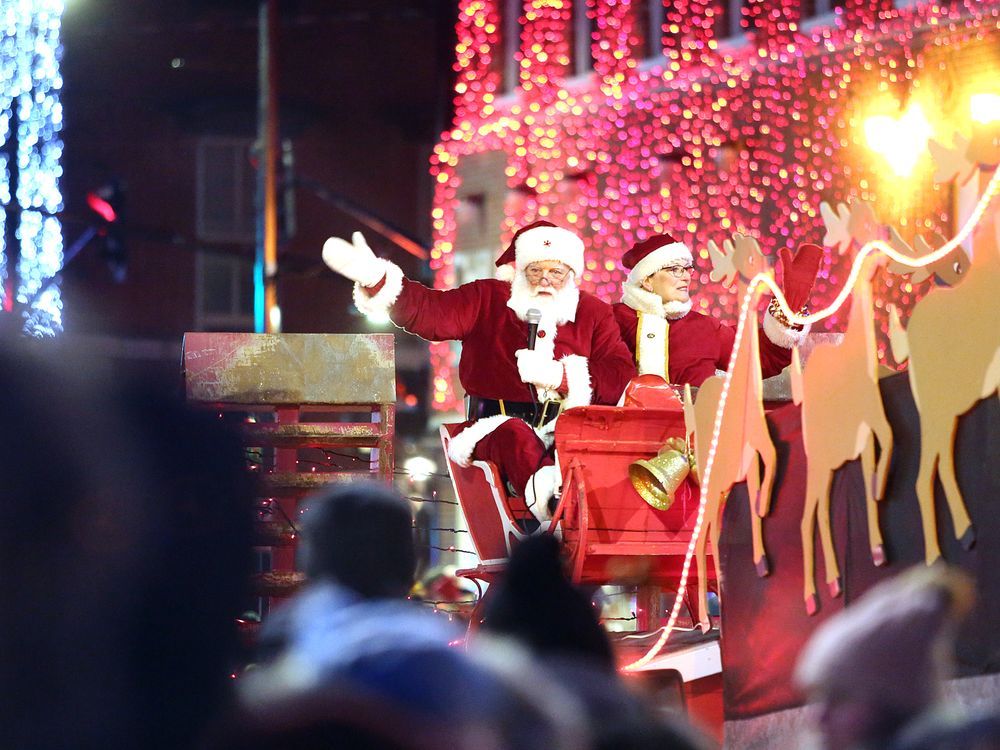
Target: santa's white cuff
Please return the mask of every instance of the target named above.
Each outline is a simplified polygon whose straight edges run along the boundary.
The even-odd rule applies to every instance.
[[[802,343],[805,339],[810,330],[811,326],[806,324],[800,331],[783,325],[768,311],[764,317],[762,325],[763,330],[768,339],[780,347],[789,349]]]
[[[448,447],[448,455],[450,459],[460,466],[465,467],[470,465],[473,453],[478,442],[495,430],[502,424],[513,418],[506,415],[496,415],[480,419],[450,439]]]
[[[380,290],[373,295],[368,292],[366,288],[356,282],[354,286],[353,297],[357,309],[366,316],[374,315],[386,315],[401,293],[402,289],[403,274],[401,269],[390,261],[380,258],[376,258],[376,262],[382,266],[384,271],[384,282]]]
[[[591,405],[593,394],[588,360],[584,357],[579,355],[568,355],[559,360],[564,368],[568,390],[563,403],[563,408],[568,408]]]

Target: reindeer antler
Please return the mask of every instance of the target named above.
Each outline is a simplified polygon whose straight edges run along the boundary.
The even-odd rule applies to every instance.
[[[736,233],[733,237],[733,243],[735,247],[735,254],[732,262],[738,273],[745,279],[749,279],[759,273],[771,272],[771,268],[756,239],[748,235]]]
[[[852,241],[862,245],[882,235],[882,226],[878,223],[872,203],[852,200],[846,204],[840,203],[834,208],[826,202],[820,203],[820,212],[827,230],[822,245],[837,248],[839,254],[843,255],[851,245]]]
[[[736,268],[733,262],[735,251],[732,240],[727,238],[720,249],[713,239],[708,242],[708,249],[712,267],[710,274],[710,280],[720,282],[726,287],[730,287],[734,284],[736,275]]]
[[[852,240],[848,227],[850,215],[850,207],[844,203],[838,203],[835,208],[825,201],[820,203],[820,213],[827,232],[823,241],[823,246],[835,247],[840,255],[844,254],[850,245]]]
[[[959,185],[965,184],[975,172],[976,163],[967,157],[970,141],[957,132],[953,135],[954,148],[949,148],[935,140],[929,140],[927,145],[936,166],[934,177],[934,183],[945,183],[956,180]]]
[[[739,233],[734,233],[731,238],[724,241],[721,249],[714,241],[709,241],[708,246],[709,255],[712,263],[711,279],[728,287],[732,287],[738,275],[746,280],[762,272],[770,272],[770,267],[755,238]]]

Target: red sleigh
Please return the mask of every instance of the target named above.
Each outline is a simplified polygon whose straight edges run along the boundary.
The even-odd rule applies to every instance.
[[[628,468],[635,460],[654,457],[669,438],[684,436],[684,417],[680,410],[594,406],[571,409],[561,414],[556,431],[556,450],[563,477],[562,496],[550,528],[560,528],[570,575],[575,583],[594,585],[640,583],[675,591],[697,517],[698,501],[697,492],[680,492],[671,507],[664,511],[653,508],[640,497],[630,482]],[[491,581],[503,567],[512,547],[525,536],[520,521],[531,517],[521,498],[509,496],[493,463],[477,461],[464,468],[449,460],[448,464],[458,500],[465,516],[481,564],[458,573],[475,581]],[[447,455],[447,443],[457,425],[443,425],[441,431]],[[637,622],[640,630],[657,622]]]

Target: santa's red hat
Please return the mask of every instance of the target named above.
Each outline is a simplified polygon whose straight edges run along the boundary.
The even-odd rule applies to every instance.
[[[644,279],[663,268],[674,265],[693,265],[693,257],[689,248],[669,234],[656,234],[636,244],[622,256],[622,263],[630,272],[625,284],[639,285]]]
[[[522,270],[531,263],[548,260],[560,261],[570,267],[578,278],[584,271],[583,241],[572,231],[559,227],[550,222],[542,220],[527,225],[516,232],[507,248],[496,261],[496,266],[501,269],[512,263],[517,270]]]

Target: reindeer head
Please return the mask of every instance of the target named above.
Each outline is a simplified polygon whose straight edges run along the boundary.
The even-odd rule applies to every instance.
[[[908,275],[912,283],[922,282],[933,274],[943,285],[952,286],[963,278],[970,265],[970,259],[963,247],[959,245],[950,253],[936,262],[922,267],[915,268],[891,259],[887,265],[887,270],[896,275]],[[889,227],[889,243],[897,252],[908,257],[917,258],[926,256],[945,244],[946,239],[937,233],[932,234],[930,243],[921,236],[917,236],[912,246],[905,242],[894,228]]]

